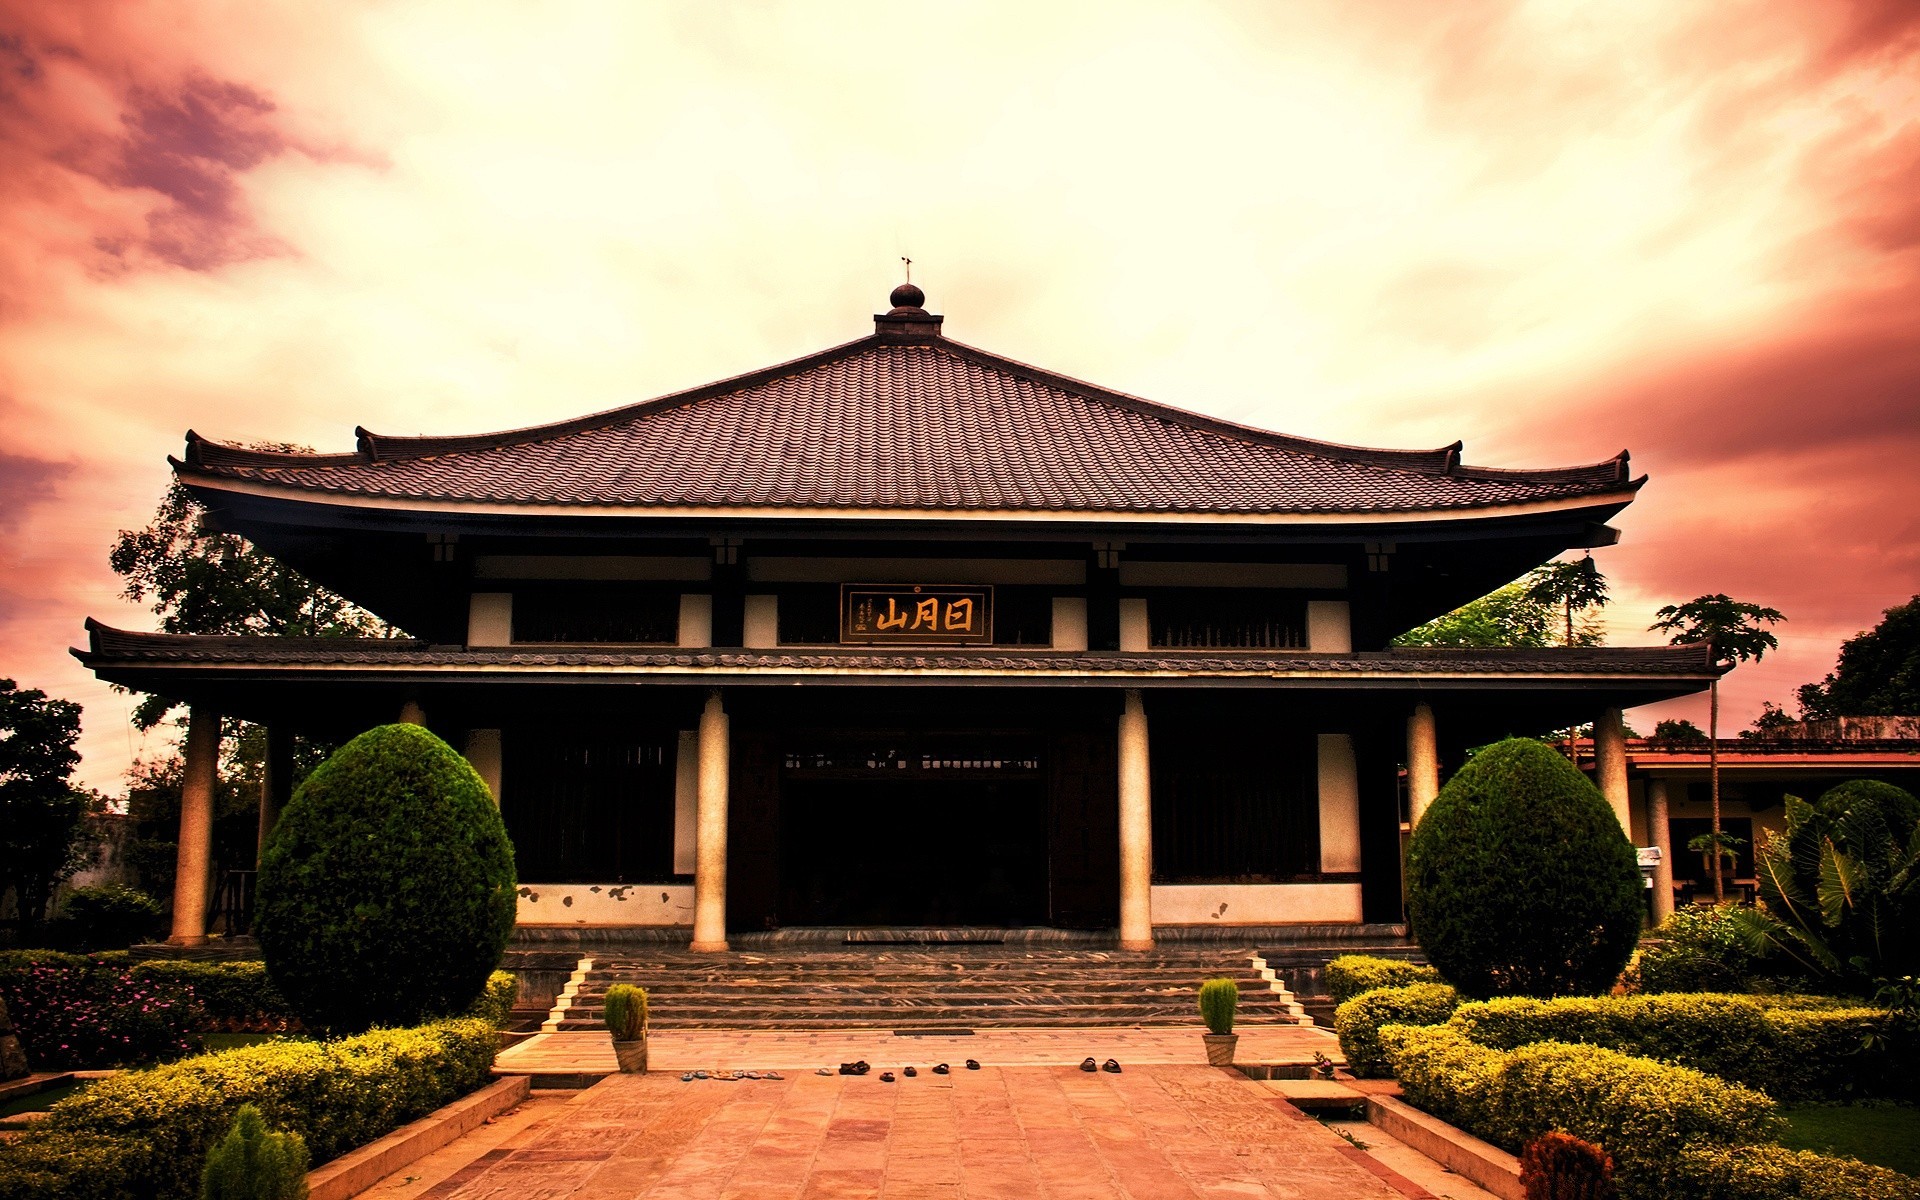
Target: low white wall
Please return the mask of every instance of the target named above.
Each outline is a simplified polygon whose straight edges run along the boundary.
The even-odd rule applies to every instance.
[[[1186,925],[1205,924],[1238,925],[1360,922],[1362,918],[1360,883],[1332,883],[1155,885],[1151,889],[1151,915],[1154,925]]]
[[[695,892],[691,885],[675,884],[550,884],[524,883],[519,886],[517,923],[523,925],[637,926],[692,926]]]

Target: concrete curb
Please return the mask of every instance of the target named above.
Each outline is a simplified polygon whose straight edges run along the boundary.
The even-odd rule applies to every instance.
[[[1368,1120],[1383,1132],[1505,1200],[1526,1200],[1521,1186],[1519,1161],[1514,1155],[1458,1129],[1398,1099],[1375,1094],[1367,1098]]]
[[[523,1075],[499,1080],[336,1160],[308,1173],[309,1200],[349,1200],[392,1173],[445,1146],[523,1101],[530,1090],[530,1080]]]

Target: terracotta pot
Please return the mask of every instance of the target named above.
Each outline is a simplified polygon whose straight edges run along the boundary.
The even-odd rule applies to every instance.
[[[612,1042],[620,1072],[643,1074],[648,1071],[648,1044],[646,1038],[631,1040],[616,1040]]]
[[[1208,1034],[1202,1035],[1209,1065],[1225,1067],[1233,1065],[1238,1038],[1238,1034]]]

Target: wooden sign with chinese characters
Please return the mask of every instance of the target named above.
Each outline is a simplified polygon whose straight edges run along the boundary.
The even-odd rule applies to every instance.
[[[849,644],[948,645],[992,643],[992,586],[842,585],[841,642]]]

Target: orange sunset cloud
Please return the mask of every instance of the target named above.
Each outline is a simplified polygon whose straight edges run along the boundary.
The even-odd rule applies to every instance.
[[[1906,2],[1043,5],[285,3],[0,3],[0,673],[87,704],[85,779],[111,788],[143,743],[126,725],[129,705],[67,657],[86,615],[140,628],[105,560],[114,531],[146,522],[185,432],[346,448],[355,423],[386,433],[471,432],[550,421],[701,383],[861,336],[907,256],[955,339],[1166,403],[1312,437],[1394,447],[1466,442],[1469,461],[1518,466],[1596,461],[1627,447],[1652,479],[1599,559],[1615,584],[1611,638],[1640,643],[1656,606],[1716,590],[1785,610],[1782,651],[1729,677],[1730,726],[1831,668],[1838,643],[1920,588],[1920,8]]]

